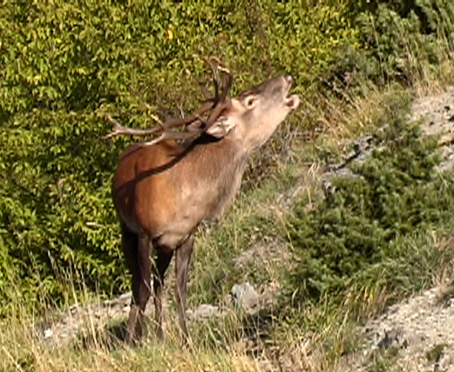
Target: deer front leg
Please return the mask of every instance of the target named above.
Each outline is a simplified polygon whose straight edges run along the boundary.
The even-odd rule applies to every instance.
[[[148,237],[146,234],[140,234],[138,238],[137,246],[135,250],[129,253],[131,262],[130,266],[132,270],[132,287],[133,297],[127,326],[126,339],[127,344],[138,340],[142,337],[144,325],[144,314],[146,306],[151,294],[151,254],[152,246]]]
[[[194,238],[191,236],[180,246],[176,250],[176,262],[175,266],[176,278],[176,282],[175,293],[180,327],[183,334],[185,344],[189,344],[190,339],[187,327],[186,316],[187,281],[188,279],[188,265],[189,265],[193,249],[194,242]]]
[[[152,245],[150,240],[146,234],[142,233],[139,237],[138,252],[138,264],[140,279],[138,285],[138,295],[136,303],[138,307],[137,321],[136,325],[135,334],[137,339],[141,339],[145,325],[144,320],[144,315],[147,304],[151,295],[151,281],[152,259],[151,255],[152,253]]]
[[[125,341],[129,344],[131,344],[135,338],[135,333],[139,309],[138,308],[138,304],[140,280],[140,274],[138,258],[139,236],[128,229],[124,223],[121,223],[122,237],[122,245],[128,268],[129,268],[131,275],[132,298],[131,305],[125,338]]]
[[[155,316],[156,333],[158,340],[163,340],[162,315],[162,296],[164,281],[165,273],[169,265],[173,255],[173,250],[170,250],[164,247],[157,247],[156,252],[156,259],[154,269],[154,276],[153,280],[154,294]]]

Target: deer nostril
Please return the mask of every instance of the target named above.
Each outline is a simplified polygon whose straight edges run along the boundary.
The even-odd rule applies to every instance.
[[[284,77],[285,79],[290,85],[293,84],[294,80],[292,76],[290,74],[286,74]]]

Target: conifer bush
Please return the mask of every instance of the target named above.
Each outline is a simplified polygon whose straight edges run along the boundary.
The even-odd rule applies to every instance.
[[[353,8],[357,10],[355,18],[359,29],[360,38],[370,60],[375,61],[376,71],[375,82],[399,81],[409,85],[421,80],[428,79],[442,59],[449,59],[454,47],[453,41],[454,31],[454,3],[449,0],[411,0],[402,2],[384,1],[368,2],[358,6],[352,4]]]
[[[407,244],[396,244],[400,239],[424,232],[451,220],[454,203],[454,178],[450,172],[442,172],[436,167],[440,162],[436,139],[423,137],[418,125],[410,122],[403,116],[396,116],[374,135],[375,148],[364,162],[357,162],[350,165],[351,175],[337,176],[332,180],[335,191],[332,195],[320,201],[312,210],[308,210],[304,198],[295,204],[294,213],[289,222],[289,239],[294,248],[294,257],[297,262],[295,271],[290,274],[292,289],[300,300],[318,300],[327,295],[336,295],[347,289],[364,272],[377,265],[385,265],[388,260],[403,256],[413,260],[405,251],[413,248]],[[405,266],[418,265],[416,254],[413,261],[407,262]]]

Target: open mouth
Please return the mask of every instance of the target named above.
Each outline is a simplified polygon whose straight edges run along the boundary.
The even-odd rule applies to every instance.
[[[284,100],[284,104],[291,109],[295,109],[299,106],[300,101],[299,97],[295,94],[296,95],[292,95],[289,97],[285,97]],[[283,78],[287,81],[288,85],[287,90],[285,96],[288,94],[294,81],[293,77],[291,75],[287,75]]]
[[[296,109],[298,106],[300,102],[300,101],[299,97],[296,94],[289,97],[285,98],[284,102],[286,106],[290,108],[291,109]]]

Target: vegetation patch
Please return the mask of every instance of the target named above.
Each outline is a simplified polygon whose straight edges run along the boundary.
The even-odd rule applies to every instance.
[[[399,287],[398,282],[407,267],[420,265],[417,259],[432,261],[432,265],[437,265],[437,250],[426,250],[423,245],[415,247],[415,239],[451,220],[454,203],[454,179],[450,172],[441,172],[437,169],[440,159],[435,138],[424,138],[417,123],[409,123],[404,111],[389,117],[373,135],[374,151],[362,162],[353,162],[350,166],[351,174],[331,179],[335,191],[326,198],[319,201],[313,209],[308,210],[306,198],[299,200],[294,206],[294,215],[289,222],[289,239],[294,248],[294,258],[299,263],[290,275],[293,298],[302,301],[319,301],[327,297],[336,298],[340,301],[343,297],[336,297],[354,285],[381,278],[382,286]],[[396,266],[403,256],[409,261],[400,262],[403,267]],[[407,285],[416,278],[407,277]],[[424,254],[418,255],[419,248]],[[389,275],[391,269],[395,276]],[[405,285],[405,291],[410,289]]]

